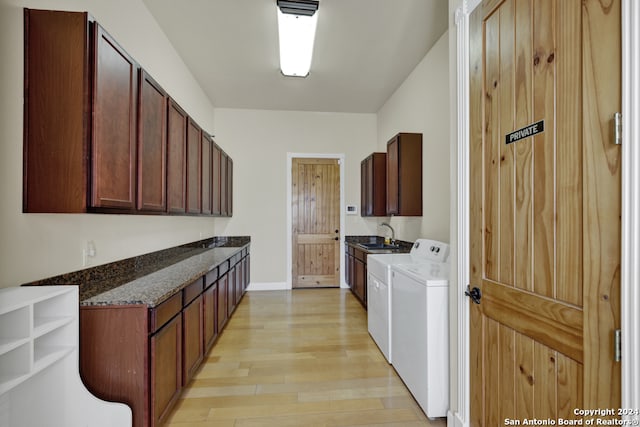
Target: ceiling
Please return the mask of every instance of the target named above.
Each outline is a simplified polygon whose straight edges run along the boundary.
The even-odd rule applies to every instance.
[[[143,0],[146,5],[216,108],[234,108],[369,113],[375,113],[406,78],[445,31],[448,23],[448,2],[444,0],[320,0],[315,48],[310,74],[307,78],[284,77],[279,70],[276,0]]]

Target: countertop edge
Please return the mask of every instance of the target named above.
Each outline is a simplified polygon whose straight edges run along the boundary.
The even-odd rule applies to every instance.
[[[109,290],[80,301],[80,307],[93,307],[145,305],[150,308],[154,308],[179,292],[185,287],[231,259],[246,248],[250,248],[250,242],[242,246],[233,247],[225,246],[212,248],[171,265],[158,270]]]

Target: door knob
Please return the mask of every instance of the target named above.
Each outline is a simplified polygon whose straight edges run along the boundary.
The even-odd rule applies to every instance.
[[[339,230],[337,229],[336,228],[335,233],[339,233]]]
[[[480,290],[477,286],[472,289],[471,290],[469,285],[468,284],[466,292],[465,290],[465,295],[471,298],[472,301],[476,304],[480,304],[480,302],[482,295]]]
[[[339,239],[339,237],[335,237],[334,240],[338,241]]]

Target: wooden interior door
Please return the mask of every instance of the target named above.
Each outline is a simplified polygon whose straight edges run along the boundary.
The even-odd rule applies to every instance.
[[[340,167],[337,159],[325,159],[293,158],[292,163],[292,247],[293,259],[292,286],[296,288],[315,287],[340,287]]]
[[[470,304],[471,425],[491,427],[508,424],[507,420],[577,418],[574,408],[618,408],[620,404],[620,364],[614,361],[614,332],[620,323],[620,147],[614,144],[611,119],[620,106],[621,88],[621,65],[620,0],[485,0],[470,16],[470,264],[471,286],[481,291],[480,304]],[[544,120],[544,131],[534,135],[529,126]],[[517,142],[507,135],[524,128]]]

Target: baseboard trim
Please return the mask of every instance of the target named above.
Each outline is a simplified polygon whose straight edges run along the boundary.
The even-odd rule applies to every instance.
[[[460,418],[458,413],[455,413],[455,414],[450,411],[448,411],[447,416],[447,426],[450,427],[467,427],[467,424]]]
[[[269,282],[255,283],[251,282],[247,288],[247,291],[259,291],[282,290],[291,290],[290,286],[288,286],[286,282]]]

